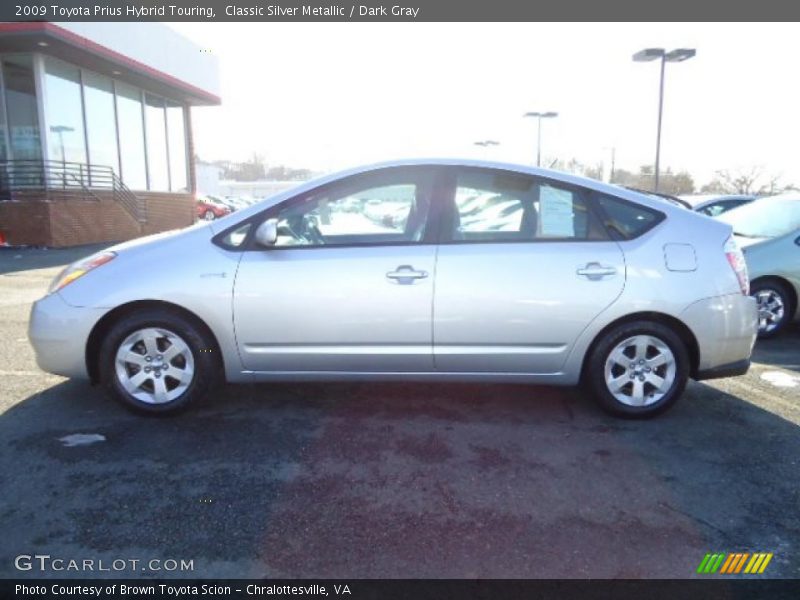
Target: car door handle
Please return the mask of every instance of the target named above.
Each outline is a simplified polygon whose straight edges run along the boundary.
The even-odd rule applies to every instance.
[[[602,278],[616,274],[616,270],[614,267],[604,266],[597,262],[593,262],[577,269],[576,273],[591,280],[598,280]]]
[[[428,277],[428,272],[421,270],[416,270],[410,265],[401,265],[396,268],[396,270],[386,273],[387,278],[394,280],[398,283],[404,284],[413,283],[414,280],[423,279]]]

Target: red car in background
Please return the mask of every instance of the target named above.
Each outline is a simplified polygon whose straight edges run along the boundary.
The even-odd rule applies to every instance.
[[[199,196],[197,199],[196,209],[198,218],[209,221],[228,215],[232,212],[230,206],[229,206],[214,198],[207,196]]]

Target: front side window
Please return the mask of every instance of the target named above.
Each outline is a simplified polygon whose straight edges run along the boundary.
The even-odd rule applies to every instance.
[[[371,177],[359,183],[346,182],[325,187],[320,191],[283,204],[274,216],[278,222],[278,238],[275,246],[317,246],[410,243],[422,241],[424,233],[429,201],[425,186],[415,177],[388,177]]]
[[[570,239],[581,240],[604,239],[604,233],[589,209],[585,192],[527,175],[501,171],[470,170],[457,173],[453,215],[450,226],[450,241],[486,241],[491,242],[553,240]]]

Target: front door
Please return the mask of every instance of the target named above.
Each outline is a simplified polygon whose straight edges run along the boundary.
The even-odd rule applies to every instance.
[[[344,179],[283,203],[263,215],[278,220],[278,238],[275,245],[267,248],[252,247],[243,253],[234,288],[234,320],[238,346],[245,370],[257,372],[430,372],[433,368],[431,326],[436,250],[427,228],[433,170],[418,168],[394,168]]]

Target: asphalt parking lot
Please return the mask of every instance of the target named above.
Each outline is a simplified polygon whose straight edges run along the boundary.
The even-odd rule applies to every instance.
[[[61,558],[193,560],[193,572],[124,572],[93,575],[181,577],[500,577],[691,577],[706,552],[775,552],[765,576],[800,578],[800,327],[777,340],[757,344],[753,369],[744,377],[691,385],[674,410],[650,422],[622,421],[604,415],[575,390],[511,385],[328,384],[228,386],[210,401],[181,416],[166,419],[140,418],[106,399],[99,389],[38,371],[26,337],[27,311],[62,265],[92,250],[0,250],[0,523],[0,577],[80,576],[84,573],[16,571],[13,557],[22,554],[46,554]],[[105,441],[67,448],[59,438],[74,434],[101,434]]]

